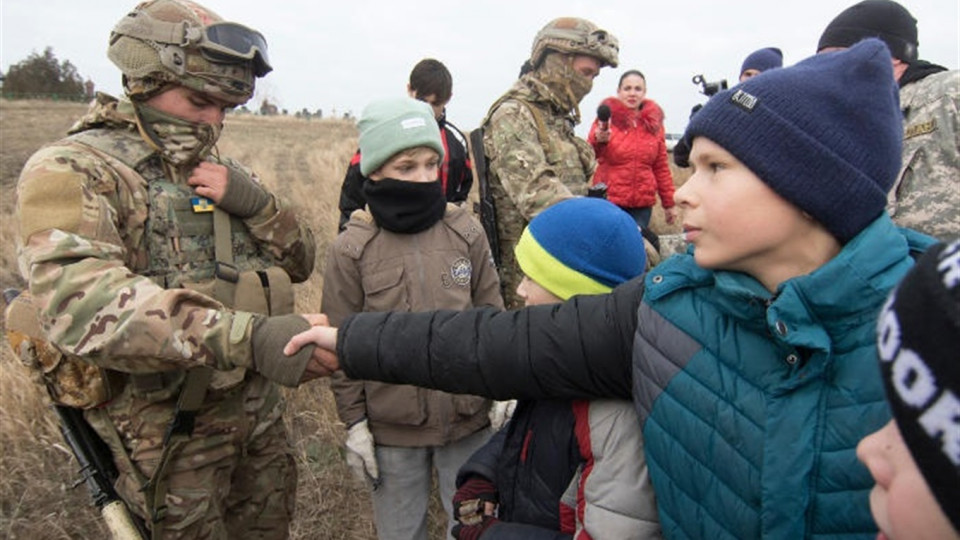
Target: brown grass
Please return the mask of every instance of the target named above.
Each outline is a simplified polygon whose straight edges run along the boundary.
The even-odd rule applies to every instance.
[[[0,348],[0,481],[0,538],[59,539],[104,537],[106,533],[83,486],[71,490],[77,465],[64,445],[45,395],[3,342]],[[295,201],[303,217],[311,224],[318,243],[317,269],[307,282],[297,286],[297,307],[302,313],[319,311],[324,253],[337,228],[339,188],[350,158],[356,148],[356,128],[352,122],[336,120],[303,120],[287,117],[232,116],[228,117],[219,151],[255,168],[266,185],[289,201]],[[354,482],[342,458],[343,432],[326,382],[321,380],[287,392],[288,406],[285,418],[298,464],[299,478],[297,517],[291,532],[292,538],[375,539],[368,492]],[[0,288],[24,286],[16,265],[14,219],[16,180],[24,163],[42,144],[58,139],[84,110],[83,104],[0,100]],[[431,538],[446,538],[439,502],[434,498],[431,510]],[[676,227],[665,226],[659,206],[654,212],[652,228],[659,233],[677,232]],[[674,170],[677,185],[686,180],[686,172]]]

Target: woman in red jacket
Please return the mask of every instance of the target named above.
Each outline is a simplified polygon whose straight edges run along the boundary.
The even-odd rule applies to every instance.
[[[674,207],[674,185],[668,162],[663,122],[664,116],[662,109],[654,102],[646,98],[646,79],[638,70],[630,70],[621,75],[616,96],[605,99],[598,110],[598,116],[606,116],[602,111],[606,105],[610,112],[609,121],[595,120],[588,135],[588,140],[595,150],[598,164],[593,180],[594,185],[604,183],[607,187],[607,198],[632,216],[643,229],[647,228],[658,193],[665,212],[667,223],[673,223],[676,215]]]

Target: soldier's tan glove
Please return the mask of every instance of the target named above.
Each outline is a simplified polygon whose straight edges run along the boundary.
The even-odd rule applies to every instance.
[[[296,387],[302,378],[315,346],[307,344],[292,356],[286,356],[283,352],[284,347],[293,336],[311,328],[310,324],[303,316],[291,314],[287,315],[255,318],[253,323],[252,344],[254,368],[266,378],[285,386]]]
[[[374,489],[378,488],[380,484],[379,468],[376,460],[374,440],[369,428],[367,419],[363,419],[351,426],[348,430],[348,436],[346,442],[346,460],[354,475],[363,483],[371,483]]]
[[[505,401],[494,401],[492,404],[488,414],[490,421],[492,431],[499,431],[510,419],[513,415],[517,404],[516,400],[509,400]]]
[[[245,219],[253,216],[269,203],[271,196],[259,185],[245,173],[228,166],[228,181],[226,190],[219,204],[221,209],[231,214]]]

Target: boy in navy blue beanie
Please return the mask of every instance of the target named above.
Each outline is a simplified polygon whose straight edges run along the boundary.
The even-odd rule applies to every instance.
[[[888,293],[913,265],[913,256],[933,244],[932,238],[895,226],[884,210],[886,192],[898,173],[902,131],[889,51],[881,41],[869,38],[844,51],[819,54],[790,67],[773,70],[714,96],[692,120],[685,136],[692,141],[693,176],[675,193],[692,253],[676,255],[606,295],[574,297],[562,304],[509,312],[475,310],[421,314],[362,314],[345,321],[339,330],[316,327],[291,341],[285,352],[292,353],[305,341],[319,346],[313,356],[328,369],[342,369],[351,376],[420,385],[498,398],[555,399],[602,398],[633,399],[665,538],[874,538],[877,530],[867,502],[873,481],[854,451],[860,439],[891,420],[876,359],[875,325]]]

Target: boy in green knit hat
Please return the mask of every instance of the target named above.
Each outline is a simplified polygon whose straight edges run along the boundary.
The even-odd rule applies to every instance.
[[[487,240],[479,223],[465,210],[446,202],[437,172],[445,151],[433,113],[428,104],[407,97],[376,101],[366,107],[359,122],[362,174],[371,180],[362,186],[367,203],[365,210],[354,212],[345,229],[330,246],[327,256],[321,309],[335,325],[354,313],[366,311],[423,311],[437,309],[459,310],[479,306],[503,307],[498,280]],[[449,516],[457,469],[488,437],[490,400],[472,396],[459,396],[421,388],[350,379],[338,373],[332,383],[339,416],[347,427],[346,456],[352,471],[371,485],[375,520],[379,539],[427,538],[427,513],[433,469],[437,471],[440,491]]]

